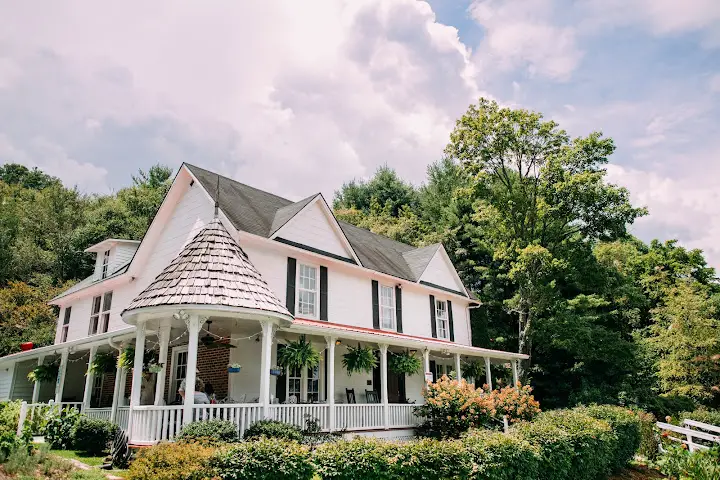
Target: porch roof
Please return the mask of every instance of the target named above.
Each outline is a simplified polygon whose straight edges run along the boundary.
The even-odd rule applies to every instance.
[[[386,343],[392,346],[399,346],[421,350],[425,348],[433,350],[446,350],[450,353],[459,353],[463,355],[510,360],[517,359],[529,359],[528,355],[465,345],[440,339],[421,337],[388,331],[344,325],[324,321],[296,318],[291,327],[287,327],[286,331],[313,334],[325,336],[336,336],[341,338],[373,343]]]

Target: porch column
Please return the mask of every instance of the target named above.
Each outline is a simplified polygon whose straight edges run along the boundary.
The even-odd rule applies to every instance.
[[[336,338],[331,336],[332,337],[325,337],[327,346],[327,361],[326,365],[327,373],[327,383],[326,400],[329,408],[328,417],[328,429],[332,432],[335,428],[335,378],[335,346]]]
[[[117,413],[121,398],[124,397],[124,388],[126,376],[127,374],[125,369],[120,367],[116,366],[116,370],[113,394],[112,406],[111,407],[110,421],[114,423],[117,417]]]
[[[97,346],[92,346],[89,351],[89,355],[85,379],[85,383],[83,401],[82,409],[84,411],[90,408],[92,390],[94,379],[94,373],[90,371],[90,367],[94,361],[95,357],[97,353]]]
[[[35,382],[33,388],[32,401],[30,402],[34,404],[38,403],[41,383],[39,382]],[[45,357],[46,356],[42,355],[38,357],[37,366],[43,365]]]
[[[160,327],[158,338],[160,345],[158,363],[163,366],[162,370],[157,373],[156,381],[154,405],[158,406],[162,404],[163,399],[165,395],[165,385],[167,361],[170,332],[170,325],[165,325]]]
[[[517,388],[518,382],[519,382],[518,375],[517,360],[513,360],[511,361],[513,376],[513,387]]]
[[[456,379],[458,382],[462,379],[461,364],[461,355],[457,352],[454,357],[455,363]]]
[[[144,361],[144,355],[146,332],[146,327],[145,322],[138,322],[136,329],[136,335],[133,368],[131,389],[129,417],[128,422],[128,437],[132,442],[133,436],[133,426],[134,414],[133,409],[140,405],[140,397],[142,382],[142,369]]]
[[[491,366],[489,357],[484,357],[485,363],[485,368],[486,382],[485,382],[488,387],[488,388],[491,392],[493,388],[492,383],[491,369],[490,366]]]
[[[423,375],[424,375],[429,372],[430,372],[430,368],[429,351],[427,348],[423,351],[423,360],[424,370]],[[427,382],[427,380],[424,381]]]
[[[201,317],[196,314],[191,314],[186,321],[188,332],[188,353],[185,383],[185,393],[183,413],[183,424],[186,425],[193,421],[193,411],[197,364],[197,357],[200,326],[205,322],[206,317]]]
[[[383,407],[383,412],[384,428],[389,429],[389,419],[388,396],[387,373],[387,355],[388,345],[384,344],[379,345],[380,353],[380,362],[381,384],[381,400]]]
[[[262,334],[262,347],[261,354],[260,377],[260,391],[259,402],[262,407],[263,413],[263,418],[269,418],[270,408],[270,373],[271,361],[272,345],[274,329],[274,325],[270,322],[266,321],[261,322]]]
[[[60,404],[62,400],[64,386],[69,353],[69,348],[64,348],[61,353],[61,359],[58,376],[56,381],[55,400],[55,404]]]

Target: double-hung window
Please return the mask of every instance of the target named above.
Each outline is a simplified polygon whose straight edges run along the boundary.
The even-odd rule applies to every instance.
[[[60,342],[62,343],[67,341],[69,326],[70,319],[71,315],[71,307],[69,306],[65,308],[64,314],[64,318],[60,338]]]
[[[315,366],[307,369],[307,401],[312,402],[319,402],[319,366]]]
[[[301,393],[302,371],[300,368],[287,368],[287,395],[288,403],[294,403],[290,402],[290,398],[294,396],[295,398],[295,403],[300,403],[301,399]]]
[[[395,309],[394,288],[389,286],[381,285],[380,288],[380,307],[381,327],[384,329],[395,330]]]
[[[104,251],[102,263],[101,272],[102,275],[101,278],[104,279],[107,277],[109,267],[110,251],[111,250],[107,250],[105,251]]]
[[[436,312],[437,334],[438,338],[445,339],[449,339],[449,327],[447,306],[447,302],[445,301],[436,300]]]
[[[101,296],[97,296],[93,298],[89,330],[89,335],[107,332],[109,324],[109,319],[112,300],[112,292],[108,292]]]
[[[318,288],[319,282],[317,277],[318,271],[317,267],[300,264],[298,270],[298,280],[297,311],[299,315],[308,316],[316,319],[318,315]]]

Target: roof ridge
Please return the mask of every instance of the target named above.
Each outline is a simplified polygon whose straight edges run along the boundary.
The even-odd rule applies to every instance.
[[[213,175],[216,175],[224,179],[236,184],[264,194],[271,195],[277,198],[277,199],[289,202],[289,204],[296,203],[286,198],[269,191],[263,190],[241,182],[234,179],[218,173],[195,165],[188,162],[184,162],[184,165],[200,170]]]

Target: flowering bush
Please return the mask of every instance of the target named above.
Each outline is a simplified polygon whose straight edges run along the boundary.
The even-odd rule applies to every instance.
[[[499,390],[495,390],[489,393],[490,398],[492,399],[493,407],[498,417],[502,418],[506,414],[509,422],[512,423],[523,420],[530,421],[541,411],[539,402],[535,400],[532,394],[532,388],[528,385],[523,386],[518,383],[518,388],[510,387],[506,387]]]
[[[444,376],[434,384],[428,384],[423,392],[425,404],[415,408],[415,414],[424,419],[424,423],[418,428],[419,435],[437,438],[457,438],[471,427],[478,427],[487,426],[495,413],[492,398],[484,393],[482,389],[477,389],[463,380],[457,381]]]
[[[209,467],[209,461],[215,451],[213,448],[194,443],[161,443],[154,446],[140,451],[137,459],[133,461],[128,472],[128,479],[133,480],[198,480],[212,478],[212,472]]]

